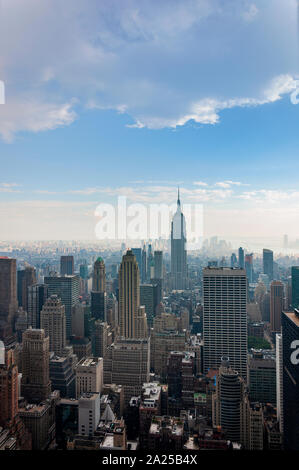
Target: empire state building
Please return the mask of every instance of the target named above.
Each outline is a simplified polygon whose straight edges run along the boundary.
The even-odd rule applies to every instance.
[[[186,225],[185,218],[181,210],[180,196],[178,191],[177,208],[176,212],[173,217],[171,225],[171,270],[172,286],[173,290],[183,290],[187,288],[188,284],[187,280],[188,276],[187,265],[186,240]]]

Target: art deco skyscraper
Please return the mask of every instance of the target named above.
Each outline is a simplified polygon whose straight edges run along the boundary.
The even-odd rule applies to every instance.
[[[177,207],[177,211],[174,215],[171,225],[171,266],[172,288],[175,290],[182,290],[186,289],[187,285],[187,263],[186,240],[186,227],[185,218],[181,210],[180,196],[178,191]]]
[[[46,336],[49,336],[49,350],[59,356],[62,356],[66,345],[66,326],[65,307],[60,300],[57,295],[53,295],[47,299],[42,309],[40,318],[41,328],[45,330]]]
[[[21,392],[23,397],[31,403],[39,403],[48,398],[51,391],[51,383],[49,377],[49,337],[46,337],[44,329],[28,329],[23,334],[22,367],[22,373]]]
[[[106,321],[106,306],[107,302],[106,287],[106,274],[104,260],[100,257],[94,262],[93,277],[91,297],[91,312],[93,317],[97,319],[102,321]]]
[[[106,292],[106,276],[104,260],[100,257],[95,261],[94,265],[93,274],[92,291],[97,292]]]
[[[229,357],[231,366],[235,370],[246,380],[247,378],[247,282],[245,270],[240,269],[207,267],[203,271],[203,325],[204,347],[204,371],[206,374],[209,368],[219,368],[222,356]]]
[[[119,312],[120,332],[120,336],[124,338],[142,338],[147,336],[147,325],[145,312],[140,306],[140,279],[138,263],[132,251],[128,250],[126,254],[123,256],[119,271]]]

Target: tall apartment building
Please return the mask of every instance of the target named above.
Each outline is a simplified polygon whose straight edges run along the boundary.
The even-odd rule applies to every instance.
[[[55,353],[56,355],[61,356],[63,355],[66,344],[66,324],[65,307],[60,300],[57,295],[51,295],[46,301],[43,307],[40,315],[40,319],[41,327],[49,338],[49,347],[50,351]]]
[[[48,286],[45,284],[34,284],[28,287],[28,311],[27,309],[28,317],[28,325],[35,329],[40,329],[40,313],[46,300],[48,296]]]
[[[282,319],[282,337],[283,359],[283,415],[284,446],[285,450],[299,450],[299,310],[295,310],[292,312],[283,312]]]
[[[48,296],[57,295],[65,306],[66,322],[66,331],[67,339],[69,339],[72,333],[72,311],[74,307],[79,301],[79,277],[76,275],[67,275],[63,276],[49,276],[44,278],[44,283],[48,285]]]
[[[106,276],[105,265],[104,260],[100,257],[98,257],[94,264],[92,280],[92,291],[97,292],[106,292]]]
[[[89,357],[87,358],[82,358],[79,362],[76,367],[76,397],[79,398],[85,393],[101,393],[103,386],[103,358],[97,357]]]
[[[272,333],[281,333],[281,318],[282,312],[284,308],[284,284],[279,281],[272,281],[270,288],[270,327]]]
[[[51,385],[49,377],[49,338],[42,329],[28,329],[23,334],[22,367],[21,393],[23,397],[31,403],[37,403],[41,402],[49,397],[51,390]]]
[[[219,368],[221,363],[221,356],[229,357],[231,366],[234,370],[238,371],[245,381],[247,380],[247,281],[245,271],[241,269],[221,268],[216,268],[212,267],[203,269],[203,323],[204,351],[204,373],[207,373],[209,368]]]
[[[69,255],[65,256],[61,256],[60,261],[60,272],[61,276],[68,275],[73,275],[74,273],[74,258],[72,255]]]

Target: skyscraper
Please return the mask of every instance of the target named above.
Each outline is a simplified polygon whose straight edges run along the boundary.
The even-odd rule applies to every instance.
[[[141,248],[132,248],[132,251],[136,258],[136,260],[138,264],[140,276],[141,276],[142,268],[142,252]]]
[[[23,334],[22,367],[22,373],[21,392],[23,397],[31,403],[39,403],[45,400],[49,397],[51,390],[51,385],[49,377],[49,337],[46,337],[44,330],[40,329],[28,329]]]
[[[73,275],[74,273],[74,257],[70,255],[66,256],[61,256],[60,261],[60,272],[61,276],[68,275]]]
[[[203,269],[203,325],[204,347],[204,372],[207,373],[209,368],[219,368],[222,356],[230,357],[231,367],[235,370],[246,380],[247,378],[247,283],[245,271],[241,269],[221,268],[216,268],[212,267]]]
[[[18,369],[15,360],[14,354],[14,350],[10,349],[5,351],[5,359],[4,364],[0,364],[0,426],[5,427],[9,427],[15,418],[17,414],[18,410]]]
[[[16,271],[16,260],[11,258],[5,257],[0,257],[0,320],[2,320],[4,324],[13,325],[14,318],[17,311],[17,294]]]
[[[105,265],[104,260],[100,257],[98,257],[94,264],[92,283],[92,291],[97,292],[106,292],[106,276]]]
[[[66,345],[66,326],[65,307],[60,300],[57,295],[53,295],[47,299],[43,307],[41,312],[40,319],[41,327],[49,338],[49,350],[59,356],[62,356]]]
[[[48,296],[57,295],[65,306],[66,320],[66,325],[67,339],[71,337],[72,331],[72,310],[74,306],[78,303],[79,299],[79,277],[75,275],[66,275],[64,276],[49,276],[44,278],[44,283],[48,285]]]
[[[230,367],[229,358],[223,358],[216,381],[216,392],[214,396],[215,405],[214,408],[214,425],[220,425],[222,429],[227,434],[227,438],[233,442],[240,442],[242,432],[241,409],[244,396],[245,385],[243,380],[237,371]]]
[[[158,293],[158,285],[154,284],[141,284],[140,287],[140,303],[145,306],[145,310],[147,315],[147,318],[149,325],[153,326],[153,320],[155,316],[159,298]]]
[[[238,262],[240,269],[244,269],[245,267],[244,249],[241,246],[238,251]]]
[[[268,249],[263,249],[263,272],[268,275],[270,281],[274,280],[273,279],[273,251]]]
[[[171,266],[172,288],[175,290],[182,290],[186,289],[187,285],[187,278],[188,274],[187,269],[186,236],[186,227],[185,218],[181,210],[180,196],[178,190],[177,210],[173,217],[171,225]]]
[[[104,260],[100,257],[94,262],[93,277],[92,289],[91,296],[91,312],[93,317],[102,321],[106,321],[107,296],[106,293],[106,274]]]
[[[161,251],[154,251],[154,278],[157,279],[163,279],[163,252]]]
[[[22,306],[25,311],[28,312],[28,288],[34,284],[36,283],[36,271],[34,267],[30,266],[26,266],[25,269],[17,272],[17,282],[18,302],[19,306]]]
[[[294,266],[291,268],[292,284],[292,290],[291,288],[292,294],[292,307],[294,308],[298,308],[299,306],[299,266]]]
[[[120,332],[120,336],[124,338],[130,338],[147,337],[146,315],[144,318],[144,313],[140,308],[140,289],[139,268],[135,257],[132,251],[128,250],[126,254],[123,256],[119,271],[119,312]]]
[[[40,329],[40,313],[46,300],[48,296],[48,286],[44,284],[32,284],[28,289],[28,325],[35,329]]]
[[[281,316],[284,306],[284,286],[282,282],[278,281],[272,281],[270,288],[270,325],[272,333],[280,333],[281,329]]]
[[[245,256],[245,266],[246,274],[248,281],[248,283],[252,283],[253,281],[253,254],[248,254],[246,255]]]
[[[142,261],[141,278],[141,282],[144,283],[146,282],[147,264],[147,260],[146,247],[144,244],[142,252]]]
[[[299,450],[299,311],[295,310],[294,312],[283,312],[282,317],[282,338],[283,360],[283,418],[284,446],[285,450]]]
[[[276,334],[276,391],[276,397],[277,417],[278,423],[279,421],[280,432],[283,433],[283,361],[282,338],[282,334]]]

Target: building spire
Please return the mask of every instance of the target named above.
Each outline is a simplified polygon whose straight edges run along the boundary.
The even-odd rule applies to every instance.
[[[177,205],[180,206],[180,198],[179,185],[178,187],[178,194]]]

